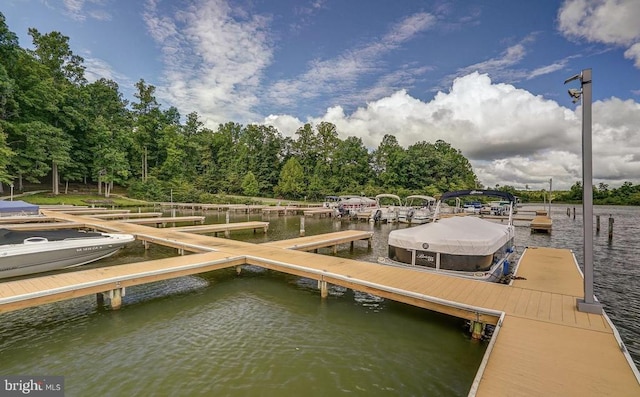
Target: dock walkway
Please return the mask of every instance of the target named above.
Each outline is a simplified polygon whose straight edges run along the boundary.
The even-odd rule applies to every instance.
[[[189,274],[247,264],[318,280],[322,296],[326,296],[327,282],[378,296],[474,321],[498,325],[469,395],[560,396],[640,396],[640,376],[606,315],[589,314],[577,311],[576,300],[583,295],[581,274],[571,251],[551,248],[529,248],[525,250],[517,267],[517,275],[521,277],[510,285],[495,284],[424,272],[408,268],[380,265],[336,257],[283,249],[284,243],[255,244],[182,232],[175,229],[157,229],[125,222],[97,220],[86,216],[59,214],[62,220],[80,222],[92,227],[110,229],[190,246],[192,251],[205,253],[134,264],[123,265],[2,283],[0,291],[0,312],[105,291],[116,297],[124,287]]]

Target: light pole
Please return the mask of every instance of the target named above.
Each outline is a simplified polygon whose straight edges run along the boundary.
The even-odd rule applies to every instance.
[[[592,166],[592,114],[591,110],[592,102],[592,69],[584,69],[581,73],[565,80],[565,84],[575,80],[580,80],[581,84],[581,89],[568,89],[569,94],[575,104],[581,97],[582,101],[582,157],[583,179],[583,238],[584,270],[584,299],[577,299],[577,306],[579,311],[598,314],[602,314],[602,306],[600,302],[595,301],[593,286],[593,199]]]

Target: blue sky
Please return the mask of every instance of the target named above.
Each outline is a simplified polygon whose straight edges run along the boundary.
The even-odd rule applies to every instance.
[[[547,188],[551,177],[556,188],[567,188],[581,178],[581,106],[571,102],[566,89],[579,87],[579,82],[564,86],[564,80],[586,68],[593,69],[593,181],[616,187],[625,181],[640,182],[640,0],[568,0],[560,1],[496,0],[486,1],[352,0],[241,0],[168,0],[5,0],[0,7],[10,29],[17,34],[23,47],[32,46],[26,29],[33,27],[44,33],[58,31],[69,37],[72,51],[85,59],[87,79],[108,78],[118,82],[125,97],[133,100],[134,85],[140,78],[157,87],[156,96],[165,109],[175,105],[184,116],[195,110],[211,129],[226,121],[272,124],[288,137],[305,122],[317,123],[323,120],[335,123],[342,138],[357,136],[373,150],[389,132],[405,147],[419,141],[445,140],[462,151],[485,186],[510,185],[520,188]]]

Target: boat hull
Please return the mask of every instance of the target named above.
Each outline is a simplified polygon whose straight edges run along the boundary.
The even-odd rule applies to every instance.
[[[134,236],[125,234],[119,235],[105,235],[100,238],[66,240],[60,241],[43,241],[0,246],[0,279],[5,278],[22,276],[83,265],[111,256],[127,244],[135,240]]]
[[[413,264],[410,262],[402,262],[388,258],[378,257],[378,264],[409,268],[421,271],[450,276],[482,281],[493,282],[501,282],[507,278],[512,271],[510,261],[512,254],[512,250],[509,250],[506,254],[488,268],[484,270],[472,271],[461,271],[440,269],[432,266],[427,266],[419,264]]]

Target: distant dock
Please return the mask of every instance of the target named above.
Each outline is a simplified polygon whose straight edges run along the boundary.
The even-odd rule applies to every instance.
[[[536,215],[533,219],[530,224],[530,228],[532,232],[551,233],[552,229],[552,219],[548,216],[547,211],[543,210],[536,211]]]

